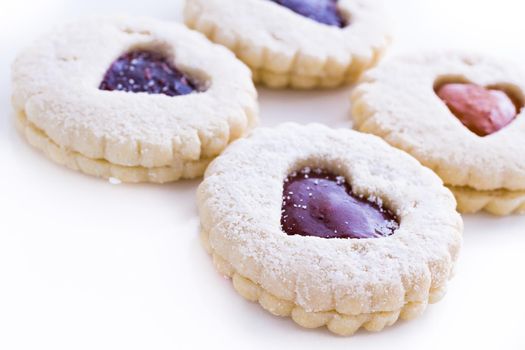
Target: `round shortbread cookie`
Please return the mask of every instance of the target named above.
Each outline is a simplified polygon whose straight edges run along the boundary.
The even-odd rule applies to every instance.
[[[41,149],[53,160],[92,175],[117,178],[131,182],[164,182],[201,176],[208,162],[220,153],[232,141],[242,136],[256,124],[258,119],[257,93],[254,87],[249,69],[225,48],[209,42],[205,37],[178,24],[143,18],[120,17],[88,19],[66,25],[43,37],[21,53],[12,66],[12,101],[20,128],[31,144]],[[131,52],[151,52],[154,60],[161,56],[164,61],[147,63],[143,74],[154,76],[150,84],[172,84],[172,80],[164,81],[151,70],[159,68],[160,74],[183,74],[181,82],[183,90],[190,83],[196,86],[192,93],[176,96],[165,93],[110,91],[101,88],[111,69],[123,69],[120,60]],[[137,58],[130,56],[127,68],[133,70]]]
[[[320,87],[333,87],[356,80],[363,71],[376,64],[390,40],[379,0],[337,0],[337,9],[347,23],[344,27],[327,25],[308,18],[272,1],[264,0],[187,0],[185,8],[185,21],[187,25],[200,31],[212,40],[229,48],[252,69],[254,80],[275,88],[288,87],[306,89]]]
[[[495,198],[502,194],[502,201],[509,194],[513,197],[522,195],[525,187],[525,111],[522,107],[525,100],[525,74],[512,63],[481,56],[452,53],[443,53],[393,59],[366,73],[361,83],[354,91],[352,97],[352,112],[356,129],[378,135],[394,146],[404,150],[435,171],[448,186],[466,189],[462,192],[479,192],[477,197]],[[435,91],[436,87],[448,83],[475,84],[482,87],[496,88],[506,92],[516,101],[517,115],[510,124],[498,131],[483,137],[479,136],[464,125],[438,96]],[[460,205],[461,210],[473,211],[473,207]]]
[[[456,204],[453,196],[436,175],[405,153],[390,146],[379,138],[349,130],[335,130],[316,124],[304,126],[288,123],[274,129],[263,128],[255,130],[249,137],[235,142],[209,166],[198,190],[198,202],[203,243],[221,273],[232,278],[235,289],[247,299],[258,302],[272,314],[291,317],[302,327],[314,328],[326,325],[332,332],[349,336],[361,327],[371,331],[378,331],[402,318],[411,319],[421,314],[429,303],[438,301],[445,293],[447,282],[452,275],[462,240],[462,221],[455,209]],[[281,225],[284,184],[289,174],[304,167],[323,168],[342,176],[350,183],[353,195],[382,203],[398,217],[399,225],[392,235],[380,238],[348,239],[319,237],[287,234]]]

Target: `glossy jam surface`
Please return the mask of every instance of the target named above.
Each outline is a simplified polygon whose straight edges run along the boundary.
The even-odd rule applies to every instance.
[[[511,123],[518,114],[518,105],[504,91],[495,89],[490,89],[473,84],[459,83],[442,84],[435,92],[450,110],[466,127],[479,136],[486,136],[495,133]]]
[[[270,0],[293,11],[303,16],[324,24],[332,26],[336,26],[341,28],[345,26],[345,21],[342,17],[337,7],[337,0]]]
[[[129,92],[145,92],[151,94],[164,94],[170,96],[186,95],[198,90],[196,87],[189,79],[189,78],[169,63],[165,57],[158,53],[149,51],[133,51],[120,56],[117,60],[111,64],[98,89],[111,91],[115,90]]]
[[[314,236],[324,238],[378,238],[392,235],[399,225],[395,216],[392,212],[382,207],[381,201],[357,197],[352,193],[350,185],[345,181],[344,177],[338,176],[322,169],[315,169],[305,168],[289,175],[284,182],[282,211],[281,216],[281,224],[283,231],[290,235]]]

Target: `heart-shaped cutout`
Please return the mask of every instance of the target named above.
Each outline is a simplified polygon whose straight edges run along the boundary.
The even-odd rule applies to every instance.
[[[357,197],[352,193],[351,188],[344,178],[322,169],[305,168],[286,177],[284,184],[281,220],[282,229],[289,235],[314,236],[324,238],[377,238],[392,235],[399,225],[395,216],[390,210],[383,208],[381,201]]]
[[[436,90],[436,94],[447,106],[454,115],[471,131],[479,136],[485,136],[490,135],[500,130],[508,125],[516,118],[519,109],[517,103],[505,91],[493,88],[487,88],[471,83],[448,83],[439,86]]]
[[[112,64],[106,73],[98,89],[111,91],[115,90],[129,92],[145,92],[151,94],[163,94],[171,96],[185,95],[197,91],[197,86],[190,79],[190,78],[176,68],[162,55],[158,53],[149,51],[132,51],[121,56]]]
[[[336,26],[341,28],[345,26],[345,21],[337,7],[337,0],[270,0],[293,11],[298,14],[324,24],[332,26]]]

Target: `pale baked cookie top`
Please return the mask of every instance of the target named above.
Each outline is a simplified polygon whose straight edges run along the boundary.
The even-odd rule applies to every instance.
[[[523,106],[525,99],[525,75],[516,64],[488,57],[449,52],[400,57],[387,62],[365,74],[360,85],[356,88],[352,96],[354,121],[357,129],[379,135],[391,144],[406,151],[434,170],[447,185],[468,187],[475,190],[493,190],[504,189],[513,191],[525,189],[525,110]],[[507,125],[485,136],[481,136],[470,130],[438,96],[436,90],[447,83],[474,84],[478,90],[465,94],[479,97],[479,89],[490,89],[500,91],[498,98],[512,99],[515,104],[515,118]],[[459,101],[461,107],[472,103],[471,107],[486,114],[504,112],[491,110],[486,101],[478,103]]]
[[[273,1],[265,0],[186,0],[185,20],[188,25],[204,33],[211,39],[228,47],[233,51],[256,72],[255,76],[264,75],[274,79],[275,83],[288,82],[277,77],[287,76],[296,78],[296,87],[310,87],[300,85],[308,78],[323,78],[315,82],[311,82],[311,87],[322,84],[337,84],[353,79],[376,60],[379,54],[389,41],[384,16],[378,0],[339,0],[336,5],[344,22],[344,26],[328,25],[302,15]]]
[[[17,113],[24,114],[27,121],[60,147],[71,152],[76,152],[89,159],[101,159],[120,166],[152,168],[169,167],[174,163],[189,162],[212,157],[220,153],[230,141],[241,136],[257,122],[257,110],[256,91],[251,80],[250,71],[225,48],[211,43],[203,36],[180,25],[152,19],[120,17],[87,19],[65,25],[35,42],[18,56],[12,67],[13,105]],[[100,88],[106,73],[117,59],[128,52],[147,51],[165,56],[168,63],[173,65],[195,83],[197,91],[183,96],[171,96],[141,92],[107,91]]]
[[[198,191],[198,201],[203,237],[207,246],[226,274],[246,278],[263,291],[265,300],[258,300],[266,308],[268,297],[307,313],[334,312],[340,317],[363,315],[357,328],[377,312],[391,312],[396,315],[408,305],[417,305],[422,312],[430,299],[437,300],[442,296],[455,264],[461,243],[462,220],[455,210],[455,200],[436,175],[405,153],[390,146],[379,138],[349,130],[334,130],[318,124],[305,126],[289,123],[274,129],[258,128],[250,137],[235,142],[219,157],[212,162]],[[394,233],[380,238],[350,239],[327,239],[318,237],[286,234],[281,226],[284,182],[290,174],[305,167],[321,168],[344,177],[351,187],[353,195],[372,201],[394,213],[399,223]]]

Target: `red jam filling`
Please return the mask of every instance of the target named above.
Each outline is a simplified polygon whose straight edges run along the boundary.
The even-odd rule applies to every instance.
[[[324,238],[377,238],[391,236],[399,226],[396,216],[387,209],[383,208],[381,201],[376,199],[359,197],[353,194],[350,186],[343,177],[334,174],[323,169],[315,169],[305,168],[289,175],[285,180],[284,184],[281,223],[283,231],[290,235],[312,236]]]
[[[170,96],[187,95],[197,90],[197,88],[186,75],[178,70],[163,56],[157,53],[149,51],[133,51],[120,56],[117,60],[111,64],[98,89],[111,91],[115,90],[129,92],[145,92],[151,94],[164,94]]]
[[[508,94],[501,90],[487,88],[473,84],[459,83],[448,83],[440,86],[435,92],[450,110],[466,127],[479,136],[486,136],[495,133],[511,123],[518,114],[518,106]]]
[[[324,24],[341,28],[345,26],[345,21],[341,15],[337,7],[337,0],[270,0],[293,11],[298,14]]]

